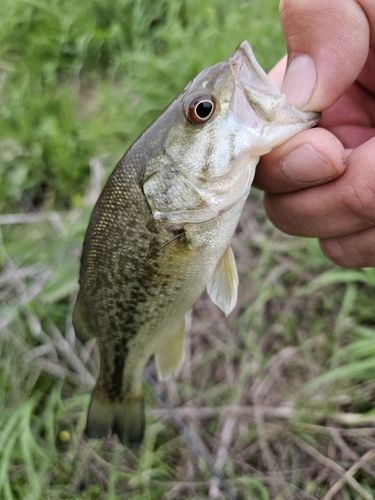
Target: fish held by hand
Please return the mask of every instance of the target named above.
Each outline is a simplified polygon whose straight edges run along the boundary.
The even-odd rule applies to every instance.
[[[256,61],[249,44],[244,41],[229,59],[202,71],[128,150],[109,178],[94,208],[84,241],[80,274],[80,288],[73,316],[73,321],[77,337],[84,342],[96,336],[100,355],[100,372],[90,403],[85,431],[88,437],[99,438],[115,433],[124,445],[136,445],[142,440],[145,426],[144,404],[141,392],[143,368],[150,356],[154,355],[159,376],[164,379],[177,372],[184,360],[184,315],[206,288],[212,300],[228,315],[235,307],[237,299],[238,275],[230,243],[251,185],[259,157],[299,132],[316,125],[319,115],[299,111],[290,106]]]

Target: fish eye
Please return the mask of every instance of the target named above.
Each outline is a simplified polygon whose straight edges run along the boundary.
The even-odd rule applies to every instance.
[[[208,94],[204,94],[196,97],[191,100],[187,108],[186,117],[190,122],[195,123],[203,123],[207,121],[212,115],[215,109],[215,102],[212,96]]]

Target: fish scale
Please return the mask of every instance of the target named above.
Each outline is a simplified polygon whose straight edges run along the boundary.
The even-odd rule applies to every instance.
[[[285,98],[272,83],[256,61],[248,43],[244,41],[231,58],[201,72],[141,136],[122,158],[109,178],[93,211],[85,238],[81,260],[80,287],[73,316],[73,321],[77,336],[83,342],[97,337],[101,369],[91,398],[85,431],[88,437],[99,438],[115,433],[124,445],[138,444],[143,437],[145,421],[142,393],[142,373],[147,360],[154,354],[159,377],[166,378],[179,370],[184,358],[184,316],[206,287],[211,298],[227,315],[234,309],[237,298],[238,276],[230,243],[249,192],[259,155],[318,122],[318,114],[300,112],[285,103]]]

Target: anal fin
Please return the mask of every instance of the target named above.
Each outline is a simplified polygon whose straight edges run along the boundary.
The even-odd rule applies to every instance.
[[[160,379],[164,380],[174,374],[177,374],[184,360],[184,339],[185,321],[184,319],[177,329],[168,337],[164,343],[155,354],[157,371]]]
[[[222,256],[216,268],[211,280],[207,285],[207,291],[212,301],[227,315],[233,310],[237,302],[238,290],[238,274],[235,260],[231,246],[229,246]]]

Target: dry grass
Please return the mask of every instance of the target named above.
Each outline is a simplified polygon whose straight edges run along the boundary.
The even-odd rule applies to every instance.
[[[150,390],[146,387],[148,423],[145,441],[140,450],[126,450],[113,438],[104,442],[85,441],[81,438],[88,396],[75,397],[92,389],[97,371],[94,341],[82,347],[75,338],[68,316],[64,335],[50,318],[41,322],[30,306],[50,274],[41,267],[13,267],[10,260],[0,276],[1,292],[4,300],[17,297],[24,315],[23,321],[36,341],[34,347],[18,337],[10,339],[13,318],[11,310],[2,318],[3,348],[9,342],[25,360],[29,386],[37,385],[48,375],[58,389],[61,416],[51,422],[54,444],[52,464],[63,461],[67,467],[67,484],[56,498],[101,498],[105,491],[109,498],[224,498],[220,485],[202,460],[202,445],[208,454],[210,463],[225,479],[231,493],[224,493],[225,498],[252,499],[322,499],[371,498],[375,482],[375,417],[363,415],[360,400],[372,394],[373,383],[351,384],[346,380],[311,387],[308,383],[332,363],[335,348],[347,342],[344,333],[338,340],[337,335],[340,300],[345,294],[345,286],[321,287],[306,294],[314,278],[306,263],[306,258],[324,273],[331,267],[319,256],[314,243],[309,249],[303,241],[283,236],[265,220],[260,198],[254,197],[246,206],[233,245],[240,272],[240,299],[236,310],[227,320],[205,295],[198,301],[189,317],[186,339],[186,360],[179,378],[160,385],[193,437],[193,447],[176,425],[170,410],[163,409],[162,399],[155,403]],[[46,437],[35,431],[33,420],[40,410],[36,401],[29,424],[37,444]],[[19,465],[8,461],[8,472],[14,481],[19,473]],[[44,479],[51,488],[54,482],[53,466]],[[69,431],[68,443],[63,443],[59,437],[64,429]],[[62,216],[59,220],[64,228],[67,220]],[[154,368],[151,360],[148,368],[153,374]]]

